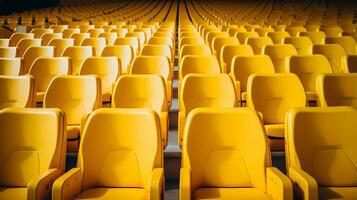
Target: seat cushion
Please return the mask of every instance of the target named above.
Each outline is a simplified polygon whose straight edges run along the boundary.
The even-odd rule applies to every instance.
[[[17,188],[11,187],[0,187],[0,199],[14,199],[12,200],[19,199],[17,200],[23,199],[27,199],[27,188],[25,187],[15,187]]]
[[[357,198],[357,187],[319,187],[319,199],[327,199],[325,200],[332,199],[355,199]]]
[[[84,200],[105,199],[109,200],[114,199],[122,199],[143,200],[149,200],[150,198],[149,194],[145,189],[137,188],[92,188],[94,189],[89,189],[83,192],[74,199],[79,200]]]
[[[217,199],[222,200],[237,200],[241,199],[248,200],[246,199],[255,200],[253,199],[259,200],[270,199],[268,195],[267,195],[262,191],[258,189],[254,188],[200,188],[193,192],[192,197],[193,199],[197,200],[206,199],[213,200]]]
[[[276,138],[284,138],[284,124],[267,124],[269,125],[265,125],[266,133],[269,136],[267,137]]]

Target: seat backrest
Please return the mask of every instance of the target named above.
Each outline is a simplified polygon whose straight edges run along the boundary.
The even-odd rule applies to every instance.
[[[172,55],[170,47],[167,45],[145,45],[141,52],[141,55],[156,56],[167,56],[171,63],[172,59]]]
[[[34,34],[34,38],[41,38],[44,34],[49,33],[54,33],[53,29],[37,28],[33,28],[35,29],[32,29],[30,33],[33,33]]]
[[[270,32],[274,32],[274,29],[270,27],[262,27],[258,28],[255,28],[254,31],[258,33],[260,37],[263,37],[268,36],[266,35]]]
[[[68,25],[50,25],[49,29],[50,28],[54,30],[54,33],[64,33],[62,32],[66,29],[68,29]]]
[[[100,107],[101,103],[101,86],[99,77],[89,75],[85,76],[62,75],[54,78],[50,83],[47,89],[44,100],[43,104],[44,108],[58,108],[65,112],[67,117],[67,125],[76,125],[80,124],[82,115],[87,114]]]
[[[78,28],[70,28],[63,30],[62,34],[63,32],[63,38],[69,38],[71,37],[73,33],[80,33],[80,29]]]
[[[217,74],[221,73],[221,70],[218,62],[215,56],[211,55],[206,56],[196,55],[187,55],[182,58],[179,69],[179,80],[183,80],[184,76],[190,73],[196,73],[213,74]]]
[[[248,79],[247,92],[247,103],[248,107],[254,109],[259,112],[263,115],[264,124],[280,124],[284,123],[285,115],[291,108],[296,107],[305,107],[306,103],[306,96],[304,88],[299,79],[295,74],[289,73],[278,73],[276,74],[255,74],[251,75]]]
[[[331,108],[296,108],[291,110],[287,115],[286,138],[286,147],[287,151],[286,156],[288,168],[301,169],[313,177],[317,182],[320,187],[357,187],[357,172],[355,166],[357,158],[355,147],[356,147],[357,115],[357,111],[347,107],[333,107]],[[341,137],[341,130],[343,130],[343,137]]]
[[[289,60],[286,70],[286,72],[291,73],[293,73],[297,75],[302,83],[306,91],[316,91],[316,85],[315,87],[316,80],[316,76],[323,73],[332,73],[332,69],[331,66],[325,56],[321,55],[309,55],[307,56],[292,56]]]
[[[111,29],[111,32],[116,33],[118,37],[125,37],[125,36],[128,32],[128,30],[124,28],[115,28]]]
[[[271,38],[274,44],[283,44],[283,41],[285,37],[289,37],[290,36],[288,32],[281,31],[283,32],[269,32],[268,31],[267,36]]]
[[[2,170],[0,172],[0,185],[7,187],[27,187],[30,182],[39,178],[42,173],[50,169],[59,169],[63,174],[65,166],[66,122],[64,113],[57,109],[40,109],[9,108],[0,111],[0,127],[1,131],[0,138],[0,144],[1,148],[0,157],[0,166]]]
[[[71,58],[70,59],[71,65],[70,73],[73,74],[79,74],[80,68],[84,60],[89,57],[93,56],[93,48],[90,46],[70,46],[65,49],[62,55],[62,56]]]
[[[102,56],[106,57],[109,56],[114,56],[118,58],[116,59],[119,59],[118,64],[121,65],[121,72],[124,73],[128,73],[129,71],[130,63],[131,65],[134,55],[134,54],[133,50],[130,45],[116,45],[114,46],[107,46],[103,49],[101,57]]]
[[[237,37],[241,45],[242,44],[247,44],[247,38],[250,37],[259,37],[259,34],[256,32],[240,32],[236,33],[235,37]]]
[[[248,37],[247,40],[246,44],[248,44],[252,46],[254,53],[254,54],[259,55],[263,54],[264,48],[265,46],[269,45],[273,45],[273,41],[268,37]]]
[[[319,102],[322,107],[335,106],[350,106],[357,110],[357,88],[354,86],[357,82],[357,74],[352,73],[350,74],[322,74],[317,77],[316,87],[319,99]]]
[[[324,44],[325,42],[326,34],[324,32],[320,31],[313,31],[311,32],[302,32],[301,31],[300,36],[304,36],[309,37],[314,45],[317,44]]]
[[[140,54],[139,46],[139,42],[137,38],[135,37],[126,37],[124,38],[117,38],[114,44],[115,45],[130,45],[132,47],[134,54],[135,57],[139,52]]]
[[[20,75],[21,71],[21,59],[19,58],[4,58],[0,57],[0,75],[16,76]]]
[[[16,51],[17,51],[16,47],[0,47],[0,58],[15,58],[16,56]]]
[[[106,44],[109,45],[114,45],[114,43],[118,36],[117,37],[117,33],[113,32],[103,32],[105,33],[101,33],[97,36],[100,37],[102,37],[106,39]]]
[[[343,29],[340,27],[321,27],[320,30],[321,31],[325,33],[327,37],[338,37],[342,36]]]
[[[139,44],[138,47],[140,50],[144,47],[145,43],[145,33],[143,32],[129,32],[124,36],[127,37],[134,37],[138,38],[139,43],[137,44]]]
[[[343,47],[339,44],[326,44],[324,45],[314,45],[313,48],[313,53],[316,54],[321,54],[325,56],[328,59],[334,73],[341,73],[345,67],[344,65],[346,64],[343,60],[346,55],[347,57],[347,53]]]
[[[34,77],[36,82],[35,87],[35,92],[46,92],[48,86],[53,78],[58,75],[67,75],[69,71],[69,63],[68,58],[64,57],[54,58],[48,58],[42,57],[35,60],[29,71],[29,74]]]
[[[348,55],[356,55],[357,53],[357,44],[353,37],[349,36],[343,36],[341,37],[326,37],[325,41],[327,45],[328,44],[339,44],[344,48]]]
[[[37,58],[44,57],[53,57],[54,53],[54,47],[50,46],[33,46],[29,48],[28,48],[23,57],[23,74],[29,73],[29,71],[31,67]]]
[[[18,43],[17,48],[17,57],[23,57],[25,53],[30,47],[35,46],[41,46],[41,39],[23,39]]]
[[[212,45],[214,38],[219,37],[229,37],[229,34],[226,32],[222,32],[218,31],[218,32],[213,31],[215,32],[208,32],[206,39],[206,44],[208,44],[212,49]]]
[[[184,44],[185,45],[204,45],[205,43],[203,39],[201,37],[197,36],[198,37],[181,37],[179,41],[179,48],[180,52],[181,50]]]
[[[233,79],[239,81],[241,90],[241,92],[245,92],[247,89],[247,83],[249,76],[255,73],[261,74],[263,73],[272,74],[270,73],[275,73],[274,65],[269,56],[265,55],[261,55],[243,56],[238,55],[238,56],[233,57],[231,74],[232,74]]]
[[[62,37],[62,33],[47,33],[43,34],[41,38],[42,40],[41,45],[44,46],[49,46],[48,44],[52,41],[50,40],[57,39],[61,39]]]
[[[254,55],[254,54],[253,50],[250,45],[223,45],[220,56],[220,63],[222,67],[224,65],[226,69],[226,72],[229,73],[231,72],[233,57],[238,56],[249,56]]]
[[[154,110],[159,114],[163,111],[167,111],[167,101],[165,81],[160,75],[149,74],[141,75],[137,74],[135,75],[124,75],[120,76],[115,86],[112,99],[112,107],[121,108],[150,108]]]
[[[104,38],[87,38],[82,41],[81,46],[92,46],[94,50],[94,56],[99,56],[103,53],[102,52],[106,45],[106,39]]]
[[[155,36],[151,38],[148,43],[150,45],[166,45],[170,46],[171,50],[173,47],[173,42],[171,38],[169,37],[159,37]]]
[[[118,63],[118,59],[115,57],[90,57],[86,59],[85,59],[81,67],[79,75],[95,75],[99,77],[101,81],[101,85],[102,89],[101,88],[102,96],[102,101],[110,101],[111,96],[113,87],[117,79],[121,74],[121,67]]]
[[[90,37],[94,38],[98,37],[100,33],[104,33],[106,31],[102,28],[96,28],[92,29],[89,29],[85,32],[90,34]]]
[[[53,46],[54,48],[54,56],[57,57],[61,57],[64,51],[67,47],[74,46],[74,40],[72,39],[52,39],[49,44],[48,46]]]
[[[234,107],[236,104],[236,95],[233,82],[228,74],[187,74],[183,80],[182,83],[181,91],[179,95],[180,100],[180,111],[184,111],[186,115],[195,108],[202,107],[217,107],[221,108]]]
[[[77,46],[81,45],[81,43],[82,43],[84,39],[89,38],[90,38],[90,34],[88,33],[74,33],[69,37],[72,39],[74,39],[74,45]]]
[[[214,53],[217,57],[219,59],[221,52],[222,47],[225,45],[238,45],[240,44],[238,39],[235,37],[214,37],[212,43],[211,48],[214,52]]]
[[[288,27],[284,30],[289,33],[291,37],[298,37],[300,33],[301,32],[305,32],[307,31],[306,28],[305,28],[302,26],[295,26],[291,27]]]
[[[179,59],[179,63],[181,62],[182,58],[186,55],[212,55],[211,49],[206,45],[191,45],[185,44],[187,45],[183,45],[181,49]]]
[[[10,107],[22,107],[20,108],[28,107],[32,107],[34,103],[34,81],[33,77],[29,76],[10,76],[0,75],[0,87],[1,91],[0,96],[0,110]]]
[[[118,188],[122,187],[133,188],[142,188],[149,191],[152,172],[153,168],[162,167],[162,147],[160,141],[160,127],[157,116],[153,110],[149,109],[114,109],[102,108],[91,113],[84,128],[83,137],[79,151],[78,167],[82,169],[82,176],[81,189],[84,190],[94,187],[111,187]]]
[[[138,56],[134,59],[130,72],[132,74],[157,74],[162,76],[166,81],[170,80],[170,63],[167,57],[163,56]]]
[[[21,40],[24,39],[34,39],[34,34],[30,33],[23,33],[15,32],[17,33],[13,33],[10,38],[9,45],[11,47],[16,47]]]
[[[257,188],[262,191],[266,191],[266,167],[271,166],[270,152],[267,142],[265,131],[258,114],[254,111],[247,108],[227,108],[223,109],[211,108],[197,108],[189,114],[184,131],[184,135],[182,155],[182,167],[190,169],[191,179],[191,192],[201,187],[208,187],[231,188],[235,187],[250,188]]]
[[[294,46],[290,44],[284,44],[282,45],[267,45],[263,50],[264,54],[269,56],[271,59],[274,65],[275,70],[277,73],[281,73],[285,72],[286,67],[287,63],[287,60],[290,56],[297,55],[297,52]]]
[[[299,37],[286,37],[284,40],[284,44],[292,44],[295,48],[297,52],[298,55],[303,55],[301,56],[310,55],[312,54],[312,50],[313,44],[309,37],[303,36]]]

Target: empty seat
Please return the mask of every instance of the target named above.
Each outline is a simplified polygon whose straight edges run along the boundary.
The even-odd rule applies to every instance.
[[[70,63],[71,68],[70,70],[70,74],[79,74],[80,68],[84,60],[89,57],[93,56],[93,51],[92,47],[88,46],[70,46],[65,49],[62,55],[62,56],[71,58],[70,59]]]
[[[208,32],[207,36],[206,37],[206,44],[210,46],[212,50],[213,44],[213,40],[218,37],[220,38],[223,37],[229,37],[229,34],[226,32],[218,32],[212,31],[214,32]]]
[[[44,100],[43,105],[44,108],[58,108],[65,112],[67,120],[67,152],[74,152],[78,151],[79,143],[81,136],[80,132],[81,130],[81,120],[91,112],[97,108],[99,108],[101,104],[101,95],[100,78],[93,76],[81,76],[64,75],[60,76],[56,76],[50,83],[47,89]]]
[[[334,73],[340,73],[346,68],[345,64],[344,59],[346,59],[347,53],[343,47],[339,44],[326,44],[324,45],[314,45],[313,48],[313,53],[316,54],[321,54],[325,56],[328,59]]]
[[[106,41],[105,38],[87,38],[82,41],[81,46],[92,46],[94,51],[93,50],[93,55],[96,56],[100,56],[102,52],[106,45]]]
[[[74,40],[74,45],[77,46],[81,45],[81,43],[85,40],[83,39],[90,38],[90,34],[88,33],[74,33],[70,36],[71,37],[69,38]]]
[[[130,72],[132,74],[154,74],[161,75],[164,79],[166,84],[167,96],[167,100],[170,106],[171,102],[172,96],[172,74],[170,66],[170,63],[167,57],[163,56],[138,56],[134,59]]]
[[[204,45],[205,43],[203,39],[201,37],[197,36],[198,37],[181,37],[179,41],[179,51],[181,51],[184,44],[185,45]]]
[[[199,108],[194,110],[189,114],[185,128],[182,155],[182,165],[180,173],[180,200],[201,199],[278,199],[293,200],[293,191],[291,181],[281,172],[276,168],[272,167],[272,163],[266,135],[258,113],[246,108],[221,109],[207,108]]]
[[[289,73],[280,74],[253,74],[248,78],[247,93],[247,103],[248,107],[261,113],[270,145],[271,151],[280,151],[284,150],[284,127],[285,115],[291,108],[298,107],[305,107],[306,103],[306,97],[304,88],[299,79],[295,74]]]
[[[53,57],[54,52],[54,48],[51,46],[33,46],[29,48],[28,49],[24,54],[23,57],[23,65],[22,70],[23,68],[22,74],[26,74],[30,72],[29,71],[31,67],[37,58],[44,57]]]
[[[134,53],[133,50],[130,45],[116,45],[114,46],[107,46],[103,49],[102,54],[102,56],[106,57],[109,56],[116,56],[119,61],[119,63],[118,63],[121,67],[121,72],[124,74],[129,73],[130,68],[132,61],[134,57]]]
[[[140,51],[144,46],[145,44],[145,36],[144,32],[130,32],[126,34],[125,37],[133,37],[137,38],[139,43],[137,44],[139,44],[138,47]]]
[[[35,29],[32,29],[30,33],[33,33],[34,34],[34,38],[41,38],[44,34],[49,33],[54,33],[53,29],[37,28],[33,28]]]
[[[312,50],[313,44],[309,37],[303,36],[300,37],[286,37],[284,40],[284,44],[292,44],[295,48],[298,54],[303,56],[310,55],[312,54]]]
[[[344,48],[348,55],[356,55],[357,53],[357,44],[355,40],[350,36],[343,36],[341,37],[326,37],[325,41],[327,45],[328,44],[339,44]]]
[[[16,47],[17,47],[17,57],[23,57],[25,53],[30,47],[35,46],[41,46],[41,39],[22,39],[18,44]]]
[[[164,176],[162,161],[163,157],[159,138],[160,134],[159,126],[154,111],[145,109],[99,109],[90,115],[85,127],[79,155],[77,168],[73,168],[61,177],[57,179],[53,186],[53,200],[70,199],[86,199],[91,198],[114,199],[125,199],[129,197],[132,199],[147,199],[160,200],[163,194]],[[99,152],[98,150],[99,145],[101,147]],[[78,188],[75,190],[68,188]]]
[[[50,27],[49,28],[54,30],[54,33],[61,33],[66,29],[68,29],[68,25],[50,25]]]
[[[289,33],[290,36],[294,37],[298,37],[300,33],[301,32],[305,32],[307,31],[306,28],[305,28],[302,26],[291,26],[293,27],[288,27],[284,30]]]
[[[21,40],[24,39],[34,39],[34,34],[30,33],[13,33],[10,38],[9,45],[11,47],[16,47]]]
[[[63,30],[62,35],[63,33],[63,38],[69,38],[73,35],[72,34],[76,33],[80,33],[80,29],[78,28],[71,28]]]
[[[288,32],[269,32],[268,31],[267,36],[271,38],[274,44],[283,44],[284,38],[285,38],[290,36]]]
[[[269,56],[274,64],[275,72],[280,73],[286,72],[287,59],[291,56],[296,55],[297,55],[297,52],[294,46],[290,44],[284,44],[282,45],[267,45],[263,50],[263,52],[264,54]]]
[[[256,73],[259,74],[268,74],[275,73],[274,65],[269,56],[265,55],[260,55],[242,56],[238,55],[238,56],[233,57],[232,64],[231,72],[230,72],[233,79],[238,97],[240,97],[241,105],[243,106],[245,101],[247,100],[247,83],[249,76]]]
[[[62,33],[47,33],[43,34],[41,38],[42,40],[41,45],[44,46],[49,46],[49,43],[54,39],[61,39],[62,37]]]
[[[185,125],[187,117],[192,110],[199,107],[209,107],[226,108],[230,108],[235,107],[237,102],[235,90],[233,82],[228,74],[189,74],[185,76],[182,82],[182,86],[181,91],[179,94],[179,101],[180,105],[178,127],[178,141],[179,145],[182,145],[183,137],[183,132]]]
[[[149,40],[148,44],[151,45],[168,45],[171,49],[173,52],[174,45],[172,39],[169,37],[153,37]]]
[[[317,44],[324,44],[325,42],[326,34],[324,32],[320,31],[314,31],[312,32],[302,32],[301,31],[300,36],[304,36],[309,37],[314,45]]]
[[[220,57],[221,51],[223,46],[226,45],[239,45],[239,40],[235,37],[215,37],[212,42],[211,49],[213,50],[213,54],[216,55],[217,59],[221,58]]]
[[[338,37],[342,36],[343,29],[340,27],[321,27],[320,30],[321,31],[325,33],[327,37]]]
[[[260,28],[255,28],[254,31],[258,33],[260,37],[263,37],[268,36],[266,35],[270,32],[274,32],[274,29],[270,27],[258,27]]]
[[[13,108],[0,111],[0,127],[1,131],[0,140],[0,145],[2,149],[0,155],[0,164],[2,167],[0,174],[1,180],[0,199],[50,199],[51,195],[51,188],[54,181],[64,173],[65,163],[65,137],[66,133],[65,128],[66,123],[64,114],[60,110],[54,109],[34,109]]]
[[[117,36],[120,37],[125,37],[125,36],[128,32],[128,30],[124,28],[115,28],[111,29],[111,32],[116,33],[117,33]]]
[[[292,56],[289,60],[289,62],[286,69],[286,72],[291,73],[293,73],[297,75],[302,83],[306,92],[307,97],[308,101],[317,101],[316,84],[315,86],[316,80],[316,76],[323,73],[332,73],[332,69],[327,59],[322,55],[310,55],[308,56]]]
[[[273,42],[271,38],[267,37],[248,37],[246,41],[247,41],[246,44],[249,44],[253,48],[254,54],[259,55],[263,54],[264,47],[268,45],[273,45]]]
[[[335,106],[350,106],[357,110],[357,88],[355,87],[357,82],[357,74],[351,73],[353,74],[322,74],[317,77],[316,87],[320,106],[324,107]]]
[[[12,76],[0,75],[0,90],[2,91],[0,94],[0,110],[10,107],[20,107],[22,108],[27,107],[33,107],[34,99],[34,81],[33,77],[29,76]]]
[[[174,61],[174,60],[170,47],[167,45],[145,45],[141,52],[141,55],[159,56],[166,56],[170,61],[170,66],[173,67]]]
[[[166,87],[164,79],[159,75],[137,75],[124,75],[119,78],[115,86],[112,101],[112,108],[150,108],[154,110],[160,118],[161,134],[162,144],[165,148],[167,146],[168,132],[168,108],[166,92]]]
[[[48,86],[54,77],[60,75],[67,75],[69,71],[69,63],[68,58],[63,57],[59,58],[49,58],[41,57],[37,59],[36,59],[33,64],[29,70],[29,74],[34,77],[35,81],[35,102],[42,103]]]
[[[259,34],[256,32],[240,32],[236,33],[235,37],[237,37],[241,45],[242,44],[247,44],[246,41],[247,43],[247,38],[252,37],[259,37]]]
[[[14,58],[16,57],[16,53],[17,49],[16,47],[0,47],[0,58]]]
[[[105,32],[106,33],[101,33],[97,36],[100,37],[102,37],[106,39],[106,43],[109,45],[114,45],[114,43],[117,37],[117,33]]]
[[[206,45],[190,45],[186,44],[182,46],[179,56],[179,62],[177,63],[181,63],[182,58],[186,55],[212,55],[211,49]]]
[[[181,63],[180,62],[179,71],[179,80],[183,80],[184,76],[190,73],[196,73],[213,74],[217,74],[221,73],[220,67],[218,62],[215,56],[211,55],[206,56],[194,55],[187,55],[185,56],[184,56]]]
[[[0,56],[0,75],[3,75],[16,76],[20,75],[21,71],[21,59],[19,58],[1,58]]]
[[[57,57],[61,57],[64,51],[67,47],[74,46],[74,40],[72,39],[54,39],[52,40],[51,40],[48,46],[53,46],[54,48],[54,56]]]
[[[100,33],[104,33],[106,31],[102,28],[96,28],[92,29],[89,29],[85,32],[90,34],[90,37],[95,38],[97,38],[98,37]]]
[[[121,67],[118,63],[118,59],[115,57],[90,57],[85,59],[81,67],[79,75],[95,75],[99,77],[101,81],[102,102],[110,102],[111,100],[112,93],[113,87],[118,77],[120,76],[121,72]]]
[[[233,57],[236,56],[249,56],[254,55],[253,49],[252,49],[250,45],[223,45],[220,56],[220,62],[221,68],[225,71],[223,72],[229,73],[231,72]]]
[[[336,107],[332,108],[297,108],[290,111],[287,116],[286,145],[286,162],[288,170],[288,175],[293,182],[297,197],[303,199],[354,199],[357,195],[357,191],[355,184],[357,176],[354,161],[357,158],[355,153],[357,124],[356,125],[357,116],[357,112],[351,108],[343,107],[339,108]]]

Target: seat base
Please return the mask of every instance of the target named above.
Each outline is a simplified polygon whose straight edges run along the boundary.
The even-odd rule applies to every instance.
[[[254,188],[200,188],[193,192],[192,197],[192,199],[199,200],[207,199],[214,200],[237,200],[241,199],[248,200],[246,199],[255,200],[259,200],[270,199],[268,195],[262,191],[258,189]]]
[[[97,200],[101,199],[101,200],[105,199],[109,200],[116,199],[122,199],[143,200],[149,200],[150,198],[149,194],[145,189],[139,188],[92,188],[94,189],[90,189],[86,190],[80,194],[74,199],[79,200]]]

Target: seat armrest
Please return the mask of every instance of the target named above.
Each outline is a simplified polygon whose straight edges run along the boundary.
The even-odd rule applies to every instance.
[[[179,111],[178,120],[178,143],[181,148],[182,145],[183,133],[185,125],[186,117],[185,112],[183,111]]]
[[[63,175],[54,182],[52,189],[52,200],[72,199],[81,192],[81,178],[82,172],[80,168],[72,168],[72,169]]]
[[[289,178],[292,180],[294,186],[294,190],[297,194],[297,195],[302,197],[303,199],[316,200],[318,199],[318,185],[315,179],[301,169],[289,168],[288,173]]]
[[[155,168],[152,173],[150,185],[150,199],[153,200],[158,200],[162,199],[164,188],[164,176],[163,172],[164,173],[162,168]]]
[[[181,168],[180,171],[180,178],[179,195],[179,199],[182,200],[187,200],[191,199],[191,191],[190,174],[190,170],[186,168]]]
[[[48,169],[42,173],[35,179],[31,181],[30,182],[28,186],[27,199],[30,200],[37,200],[46,199],[50,197],[51,195],[51,189],[54,182],[58,177],[60,177],[63,172],[62,170],[58,169]]]
[[[166,147],[168,143],[168,125],[169,127],[168,122],[168,112],[161,112],[160,115],[161,131],[161,135],[163,147]]]
[[[289,178],[276,168],[274,167],[268,167],[266,171],[267,175],[267,191],[268,195],[272,197],[275,200],[292,200],[293,198],[293,189],[292,184]]]

